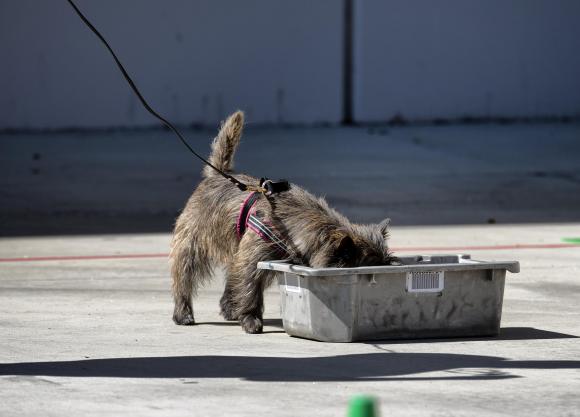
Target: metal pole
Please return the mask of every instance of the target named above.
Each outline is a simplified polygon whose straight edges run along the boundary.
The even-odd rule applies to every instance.
[[[354,0],[344,0],[343,21],[343,76],[342,85],[343,89],[342,94],[343,105],[342,110],[342,125],[350,125],[354,124],[353,117],[353,32],[353,4]]]

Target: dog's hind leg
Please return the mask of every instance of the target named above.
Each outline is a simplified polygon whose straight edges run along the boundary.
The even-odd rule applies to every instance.
[[[183,240],[178,239],[179,235],[175,235],[170,256],[172,260],[171,272],[173,281],[172,284],[172,290],[175,304],[173,318],[175,323],[181,325],[190,325],[195,324],[192,303],[192,297],[195,296],[200,283],[203,279],[207,279],[211,274],[212,270],[210,262],[206,255],[197,248],[195,243],[195,239],[191,238]]]

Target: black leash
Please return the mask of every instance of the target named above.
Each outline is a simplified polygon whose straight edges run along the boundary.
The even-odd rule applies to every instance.
[[[290,189],[288,181],[284,180],[274,181],[262,179],[259,187],[247,185],[216,167],[196,152],[186,141],[179,131],[167,120],[155,111],[147,102],[140,92],[135,84],[106,40],[87,18],[85,17],[72,0],[67,0],[68,2],[88,28],[96,35],[109,51],[126,80],[146,110],[152,115],[159,120],[168,128],[173,131],[190,152],[204,163],[209,166],[225,178],[230,181],[242,191],[256,191],[269,195],[280,192]]]

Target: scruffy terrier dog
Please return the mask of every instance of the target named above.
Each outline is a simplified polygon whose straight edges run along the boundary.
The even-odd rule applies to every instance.
[[[212,276],[212,265],[224,265],[226,273],[225,289],[220,301],[221,313],[226,320],[238,320],[246,333],[258,333],[262,332],[263,292],[271,283],[273,275],[270,271],[256,269],[258,261],[287,259],[316,268],[325,267],[351,267],[390,264],[394,259],[387,246],[389,219],[373,226],[354,224],[334,210],[322,198],[318,198],[292,183],[290,190],[270,197],[258,193],[247,217],[241,215],[241,207],[247,206],[248,193],[240,191],[208,166],[203,171],[203,179],[188,201],[175,226],[170,257],[172,261],[173,295],[175,303],[173,319],[177,325],[194,325],[192,299],[199,286]],[[234,153],[239,143],[243,126],[243,112],[236,112],[227,119],[213,143],[209,162],[224,172],[232,173]],[[237,178],[247,184],[257,184],[258,179],[239,173]],[[248,230],[241,234],[239,229],[247,226]]]

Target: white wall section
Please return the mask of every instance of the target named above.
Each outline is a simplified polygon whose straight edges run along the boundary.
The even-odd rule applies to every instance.
[[[580,115],[580,2],[572,0],[488,0],[484,1],[468,0],[397,0],[393,1],[366,0],[357,2],[355,27],[356,51],[354,118],[360,122],[388,120],[398,114],[408,120],[441,118],[480,117],[523,117]]]

